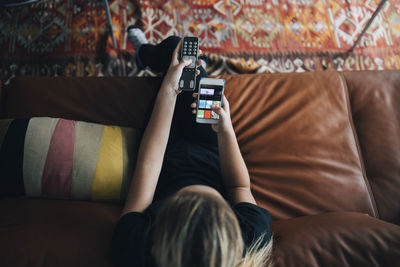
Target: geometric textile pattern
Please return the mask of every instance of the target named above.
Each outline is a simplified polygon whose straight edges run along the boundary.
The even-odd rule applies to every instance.
[[[200,37],[201,45],[205,51],[228,55],[235,54],[240,55],[258,52],[258,53],[285,52],[291,53],[298,52],[306,53],[313,52],[331,52],[342,53],[348,50],[361,32],[380,2],[379,0],[339,1],[311,0],[297,0],[271,1],[249,0],[178,0],[156,1],[140,0],[138,6],[141,13],[146,15],[138,19],[143,23],[143,28],[151,43],[157,43],[172,33],[180,35],[196,35]],[[400,41],[398,37],[400,1],[396,0],[387,2],[359,44],[357,48],[399,47]],[[157,31],[157,35],[152,34]]]
[[[109,38],[103,1],[95,0],[76,1],[70,0],[45,0],[38,3],[26,6],[0,9],[0,48],[3,55],[18,57],[37,57],[45,55],[48,56],[89,56],[95,56],[105,52],[108,46]],[[118,40],[118,47],[123,50],[126,50],[126,42],[125,29],[127,25],[137,23],[134,14],[135,10],[135,6],[124,1],[109,1],[110,10],[112,15],[113,29],[114,34]]]
[[[336,0],[329,1],[323,0],[160,0],[108,0],[117,47],[113,47],[107,25],[103,1],[95,0],[42,0],[35,4],[20,7],[0,9],[0,79],[4,82],[16,75],[79,76],[111,76],[156,75],[148,71],[138,71],[135,63],[133,46],[127,39],[126,28],[130,25],[136,25],[142,28],[150,43],[155,44],[171,35],[199,35],[200,48],[210,57],[210,65],[207,70],[211,74],[230,73],[279,72],[333,70],[363,70],[400,69],[400,0],[391,0],[386,3],[352,54],[347,53],[379,4],[381,0],[354,0],[350,1]]]

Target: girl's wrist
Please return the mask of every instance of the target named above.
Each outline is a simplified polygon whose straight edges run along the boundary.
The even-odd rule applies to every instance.
[[[175,89],[174,87],[167,83],[163,83],[160,88],[159,93],[161,93],[166,97],[176,98],[177,96],[180,92],[177,85]]]
[[[222,136],[231,135],[231,134],[235,135],[234,129],[232,124],[231,123],[228,127],[228,125],[224,127],[222,127],[218,130],[217,134],[218,136]]]

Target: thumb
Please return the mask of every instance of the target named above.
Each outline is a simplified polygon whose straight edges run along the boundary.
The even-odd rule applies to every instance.
[[[212,105],[211,107],[212,111],[213,111],[219,115],[222,116],[226,115],[225,114],[225,112],[220,106],[216,105]]]
[[[179,67],[182,68],[183,68],[190,65],[192,62],[192,60],[190,59],[184,59],[186,60],[182,60],[179,64]]]

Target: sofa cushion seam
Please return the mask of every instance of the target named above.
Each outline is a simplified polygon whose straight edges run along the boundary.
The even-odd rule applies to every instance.
[[[350,125],[353,135],[357,149],[357,151],[359,158],[362,173],[365,185],[369,194],[370,200],[373,208],[374,214],[375,212],[374,216],[379,219],[380,218],[379,213],[373,192],[367,176],[364,159],[361,148],[360,144],[356,127],[353,118],[351,105],[349,91],[346,80],[342,73],[338,73],[343,87],[346,100],[346,105],[348,113],[348,117]]]

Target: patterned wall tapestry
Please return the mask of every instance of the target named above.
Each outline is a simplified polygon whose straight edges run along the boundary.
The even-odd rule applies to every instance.
[[[24,7],[0,9],[0,76],[3,81],[15,75],[88,76],[116,75],[120,76],[145,75],[156,75],[148,71],[138,71],[135,64],[133,48],[127,40],[126,27],[134,24],[143,28],[150,43],[156,43],[170,35],[196,35],[200,37],[200,46],[209,58],[207,70],[210,74],[231,73],[292,72],[331,70],[369,70],[400,69],[400,0],[388,1],[353,53],[347,52],[380,2],[379,0],[282,0],[167,0],[109,0],[114,32],[118,47],[114,49],[108,34],[104,7],[101,0],[43,0],[38,3]]]

